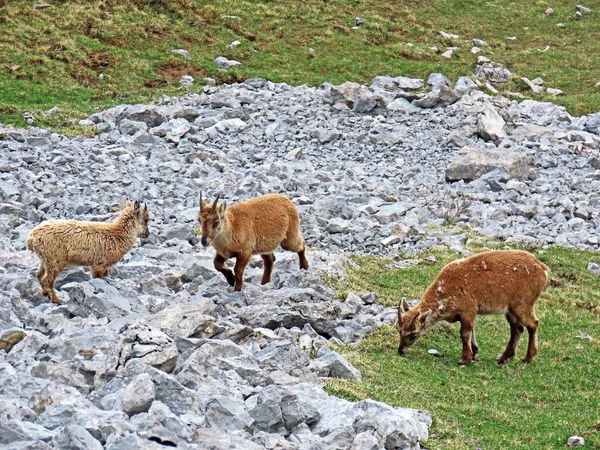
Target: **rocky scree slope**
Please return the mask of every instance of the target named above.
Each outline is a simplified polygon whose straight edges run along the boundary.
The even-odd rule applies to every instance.
[[[89,117],[100,133],[97,137],[71,139],[39,129],[18,130],[0,126],[0,242],[0,288],[4,301],[0,303],[0,442],[9,448],[202,448],[377,449],[418,448],[432,420],[427,412],[395,408],[370,400],[352,403],[325,394],[319,377],[360,378],[360,373],[327,345],[357,342],[378,325],[395,321],[395,311],[376,304],[374,294],[351,295],[339,302],[319,276],[345,277],[343,252],[391,253],[420,251],[440,243],[460,249],[466,235],[449,233],[442,223],[448,198],[455,193],[470,195],[470,204],[455,220],[479,232],[502,239],[598,248],[599,115],[575,118],[553,104],[528,101],[518,103],[486,95],[464,78],[453,87],[441,74],[432,74],[428,81],[378,76],[369,87],[354,84],[293,87],[255,79],[236,85],[206,88],[204,94],[165,99],[161,105],[122,105]],[[312,270],[298,271],[296,254],[278,253],[272,283],[259,287],[262,270],[258,261],[251,263],[243,292],[234,294],[212,266],[213,250],[200,248],[195,231],[199,189],[207,196],[221,192],[230,203],[270,192],[285,192],[298,206]],[[152,214],[151,235],[114,267],[108,280],[91,280],[87,270],[73,267],[56,282],[64,305],[56,307],[42,297],[35,276],[36,258],[24,250],[25,237],[39,221],[51,218],[112,219],[111,209],[127,198],[145,200]]]

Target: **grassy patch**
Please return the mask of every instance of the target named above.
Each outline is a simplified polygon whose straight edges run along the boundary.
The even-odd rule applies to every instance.
[[[473,38],[484,39],[489,45],[480,53],[504,64],[516,74],[533,78],[542,76],[547,86],[562,88],[568,94],[556,100],[576,114],[600,111],[600,93],[596,87],[600,57],[596,44],[600,39],[600,10],[584,16],[580,21],[570,20],[574,12],[572,3],[557,5],[542,1],[510,1],[466,2],[462,0],[443,0],[382,2],[375,0],[348,1],[336,0],[279,1],[231,0],[212,2],[205,0],[149,0],[53,1],[48,9],[34,9],[31,2],[23,0],[0,1],[0,122],[24,125],[22,113],[30,110],[38,119],[37,125],[67,128],[96,109],[125,102],[146,102],[166,94],[173,95],[186,93],[176,82],[185,74],[200,77],[207,75],[229,82],[255,76],[296,84],[318,85],[325,81],[339,83],[348,80],[367,82],[374,76],[383,74],[425,77],[433,71],[441,71],[452,78],[473,73],[477,56],[470,52]],[[232,74],[220,72],[212,62],[219,55],[240,60],[243,65]],[[439,54],[449,46],[459,46],[450,60]],[[438,33],[442,30],[460,35],[458,40],[445,39]],[[192,55],[187,59],[170,51],[179,48],[187,49]],[[52,106],[59,106],[61,115],[43,115]],[[357,16],[368,20],[355,30],[352,25]],[[242,45],[230,49],[226,45],[237,39]],[[554,7],[554,15],[544,15],[544,9]]]
[[[519,362],[526,352],[526,334],[517,351],[517,357],[506,366],[497,366],[494,358],[503,351],[509,337],[509,327],[503,316],[480,316],[476,328],[480,347],[479,360],[466,368],[457,365],[461,347],[457,324],[440,323],[425,333],[404,358],[397,356],[398,337],[393,327],[384,327],[357,346],[342,347],[341,351],[363,374],[362,382],[331,381],[328,385],[329,392],[353,400],[370,397],[396,406],[430,410],[434,419],[430,439],[424,445],[430,449],[549,449],[564,448],[568,437],[575,434],[586,436],[586,448],[600,448],[600,381],[598,377],[598,358],[600,354],[600,285],[597,278],[585,269],[589,261],[600,262],[600,254],[564,248],[554,247],[534,252],[552,270],[551,285],[537,303],[537,314],[541,322],[539,330],[539,354],[530,365]],[[419,297],[444,264],[460,256],[446,251],[435,251],[437,262],[424,261],[405,269],[385,268],[394,261],[370,257],[354,259],[358,267],[350,268],[347,286],[335,286],[341,296],[351,289],[356,292],[375,291],[383,303],[397,305],[402,296],[412,298]],[[445,355],[440,358],[431,357],[426,351],[433,347]],[[584,333],[593,335],[594,341],[585,341],[575,337]],[[483,249],[480,245],[470,249],[477,251]]]

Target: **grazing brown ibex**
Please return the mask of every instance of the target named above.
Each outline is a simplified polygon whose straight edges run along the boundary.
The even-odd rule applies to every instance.
[[[434,281],[426,290],[420,302],[411,309],[404,298],[399,306],[396,327],[400,337],[398,352],[403,355],[425,330],[439,321],[461,322],[460,334],[462,342],[462,357],[458,364],[465,365],[470,364],[479,350],[475,337],[474,327],[477,314],[504,314],[510,325],[511,333],[509,342],[504,352],[497,360],[498,364],[503,364],[513,357],[525,326],[529,335],[528,350],[523,362],[530,362],[537,353],[536,331],[539,323],[534,311],[535,302],[547,286],[550,269],[528,252],[515,250],[503,251],[488,251],[450,263],[443,268]]]
[[[120,260],[133,246],[138,236],[146,239],[149,235],[148,226],[149,214],[145,204],[142,208],[139,202],[132,203],[128,201],[117,220],[111,223],[88,222],[71,220],[47,220],[32,230],[27,239],[26,244],[27,249],[36,253],[40,259],[40,265],[37,271],[37,277],[44,295],[50,298],[53,303],[61,304],[54,289],[54,283],[56,279],[67,265],[91,266],[93,278],[106,278],[109,268]]]
[[[244,270],[252,255],[260,254],[264,262],[264,271],[261,284],[270,282],[275,257],[272,252],[279,246],[286,250],[298,253],[301,269],[308,270],[309,265],[305,253],[305,244],[300,232],[298,212],[292,202],[284,195],[270,194],[227,207],[225,202],[218,206],[219,195],[211,206],[207,204],[200,193],[200,208],[198,219],[202,225],[202,243],[204,247],[211,245],[216,249],[214,267],[225,276],[229,284],[234,287],[234,292],[242,289]],[[236,261],[233,274],[225,265],[226,260],[235,257]]]

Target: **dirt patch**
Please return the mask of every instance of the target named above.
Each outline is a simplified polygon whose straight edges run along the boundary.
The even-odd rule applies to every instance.
[[[179,80],[182,76],[187,75],[198,77],[202,77],[206,75],[206,70],[203,68],[198,68],[188,63],[182,62],[171,62],[160,65],[157,69],[157,71],[168,83],[172,83]]]
[[[98,70],[103,69],[110,66],[115,62],[116,58],[107,52],[105,51],[95,51],[87,54],[87,61],[86,65],[93,70]]]

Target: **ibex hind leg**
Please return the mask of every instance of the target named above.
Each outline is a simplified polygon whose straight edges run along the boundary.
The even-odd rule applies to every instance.
[[[507,311],[506,318],[509,323],[510,327],[510,338],[506,348],[503,354],[497,360],[498,364],[503,364],[507,363],[510,359],[514,357],[516,349],[519,343],[522,334],[524,330],[523,326],[520,322],[520,319],[511,311]]]
[[[266,284],[270,282],[274,263],[275,261],[275,257],[272,253],[264,255],[261,255],[264,265],[264,271],[262,279],[261,284]]]
[[[527,363],[531,362],[537,353],[537,329],[539,325],[539,321],[536,316],[533,307],[528,307],[525,305],[521,308],[516,310],[515,312],[521,325],[527,328],[529,337],[527,352],[523,362]]]
[[[287,236],[285,240],[281,244],[282,249],[289,251],[296,252],[299,257],[300,269],[308,270],[309,264],[305,254],[305,245],[304,241],[301,236],[297,235]]]
[[[107,277],[108,275],[108,268],[106,267],[105,267],[96,266],[92,267],[92,277],[95,278],[99,278],[103,279]]]
[[[61,303],[54,289],[54,283],[56,279],[60,274],[63,271],[64,267],[48,267],[48,265],[45,269],[45,273],[41,283],[43,292],[46,296],[50,298],[53,303],[60,305]]]

